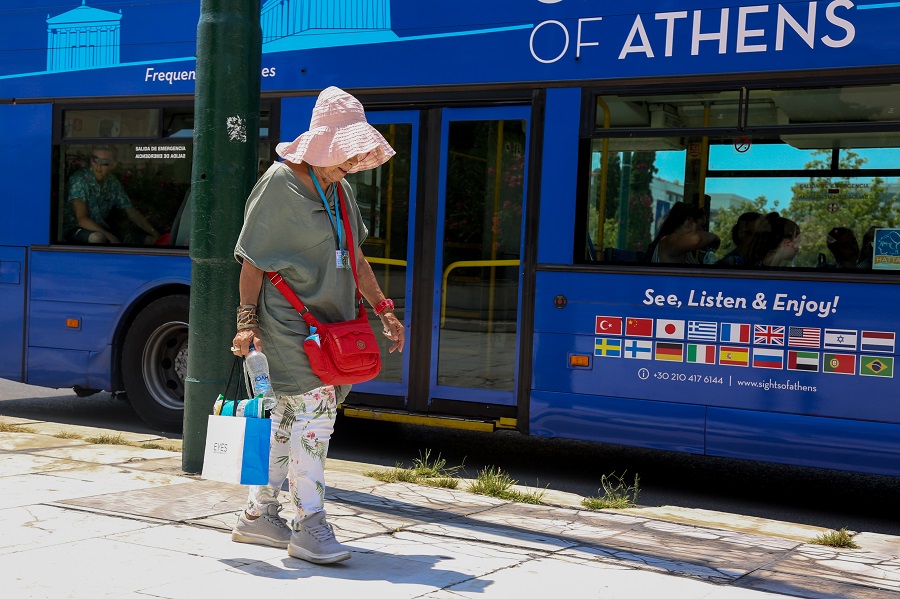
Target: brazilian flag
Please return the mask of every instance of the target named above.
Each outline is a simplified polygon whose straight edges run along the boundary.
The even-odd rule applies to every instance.
[[[875,376],[893,378],[893,357],[875,356],[864,356],[860,356],[860,375],[867,376]]]

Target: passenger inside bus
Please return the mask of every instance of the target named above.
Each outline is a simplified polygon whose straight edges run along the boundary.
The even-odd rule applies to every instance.
[[[853,230],[847,227],[837,226],[829,231],[826,237],[826,246],[834,259],[834,263],[829,266],[842,269],[854,269],[858,267],[860,248],[859,244]]]
[[[90,154],[90,165],[78,171],[70,177],[68,184],[68,197],[69,205],[64,216],[63,236],[66,241],[87,244],[121,244],[123,236],[113,231],[108,221],[111,211],[115,208],[121,209],[130,221],[147,234],[143,240],[125,239],[125,242],[151,244],[161,235],[133,205],[118,180],[111,172],[116,166],[116,158],[114,150],[111,146],[92,146]]]
[[[780,216],[777,212],[770,212],[757,225],[749,246],[748,257],[748,265],[778,268],[790,267],[795,266],[793,262],[800,249],[801,231],[796,222]]]
[[[757,224],[763,217],[760,213],[751,211],[741,214],[731,230],[731,237],[735,247],[722,258],[717,264],[732,266],[742,266],[747,264],[747,254],[749,249],[749,245]]]
[[[871,269],[872,267],[874,250],[874,239],[876,230],[881,227],[875,226],[871,226],[862,237],[861,246],[856,268],[863,269]]]
[[[696,205],[690,205],[683,202],[676,202],[670,210],[665,220],[648,248],[648,253],[651,262],[667,264],[700,264],[696,253],[702,249],[710,248],[714,250],[719,247],[720,241],[719,237],[705,230],[704,226],[706,221],[703,209]]]

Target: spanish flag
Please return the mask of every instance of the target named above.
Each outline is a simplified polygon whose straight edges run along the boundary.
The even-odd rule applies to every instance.
[[[725,345],[719,347],[719,364],[722,365],[740,366],[747,367],[749,364],[749,350],[747,347],[731,346],[723,346]]]

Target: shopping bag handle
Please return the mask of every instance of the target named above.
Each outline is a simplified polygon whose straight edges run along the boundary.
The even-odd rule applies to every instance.
[[[235,376],[238,364],[243,363],[244,359],[242,356],[235,356],[227,383],[223,395],[226,401],[239,401],[241,397],[241,390],[243,378],[240,373],[236,378]],[[233,380],[235,384],[233,399],[228,397],[230,388],[231,388]],[[241,374],[243,371],[243,366],[240,370]]]

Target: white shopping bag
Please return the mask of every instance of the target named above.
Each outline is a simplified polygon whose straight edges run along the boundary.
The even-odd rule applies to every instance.
[[[203,467],[201,477],[206,479],[238,484],[255,485],[264,485],[268,483],[268,469],[270,445],[271,419],[209,415]]]

